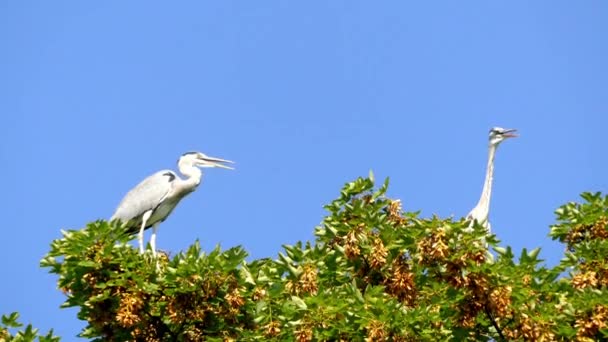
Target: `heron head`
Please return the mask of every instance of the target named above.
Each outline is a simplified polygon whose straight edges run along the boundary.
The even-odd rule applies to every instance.
[[[234,168],[223,164],[227,163],[232,164],[232,161],[219,158],[213,157],[208,156],[200,152],[187,152],[181,156],[178,162],[180,164],[187,164],[203,168],[210,168],[217,167],[227,169],[232,169]]]
[[[490,129],[489,136],[489,140],[491,145],[497,145],[506,139],[515,137],[519,136],[515,133],[518,130],[514,129],[507,129],[499,127],[492,127],[494,128]]]

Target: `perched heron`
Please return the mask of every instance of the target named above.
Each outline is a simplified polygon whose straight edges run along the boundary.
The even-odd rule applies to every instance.
[[[489,151],[487,169],[482,192],[478,203],[470,212],[467,216],[467,220],[471,220],[471,224],[469,228],[471,228],[475,221],[482,225],[487,229],[488,233],[490,232],[490,225],[488,221],[491,194],[493,178],[494,163],[494,159],[497,148],[502,141],[509,138],[517,137],[516,129],[506,129],[499,127],[493,127],[489,133]]]
[[[131,233],[139,232],[138,237],[140,252],[144,252],[143,238],[144,230],[152,227],[153,231],[150,240],[153,255],[156,256],[156,234],[158,225],[166,219],[181,200],[187,195],[195,190],[201,182],[202,172],[199,168],[209,168],[216,167],[228,169],[234,169],[221,163],[234,163],[231,161],[207,156],[199,152],[187,152],[181,156],[178,162],[178,169],[186,178],[182,179],[174,172],[170,170],[162,170],[148,177],[127,193],[112,216],[111,220],[119,219],[127,231]]]

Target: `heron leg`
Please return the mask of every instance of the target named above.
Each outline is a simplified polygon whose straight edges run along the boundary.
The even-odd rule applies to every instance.
[[[144,252],[144,245],[143,243],[144,231],[148,220],[151,216],[152,212],[151,210],[146,212],[145,212],[142,217],[142,224],[139,232],[138,237],[140,252],[142,255]]]
[[[152,234],[150,240],[150,244],[152,249],[152,253],[155,258],[156,256],[156,236],[157,230],[159,223],[157,223],[153,225],[152,230]]]

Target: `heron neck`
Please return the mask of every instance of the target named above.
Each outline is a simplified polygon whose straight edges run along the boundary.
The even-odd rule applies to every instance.
[[[182,181],[180,186],[181,190],[188,192],[194,191],[195,188],[200,184],[202,177],[202,171],[198,168],[194,166],[190,165],[185,165],[179,164],[179,170],[186,178]]]
[[[489,210],[493,179],[494,159],[497,146],[498,145],[490,144],[489,149],[488,160],[485,180],[481,196],[477,206],[479,208],[483,208],[484,215],[487,220],[487,214]]]

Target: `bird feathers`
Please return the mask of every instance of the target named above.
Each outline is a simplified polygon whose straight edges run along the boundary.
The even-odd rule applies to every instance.
[[[173,188],[172,184],[178,176],[173,171],[167,170],[162,170],[148,177],[141,182],[134,188],[128,192],[119,205],[111,219],[120,219],[128,230],[130,232],[137,232],[140,228],[143,214],[150,210],[156,210],[163,201],[171,192]],[[155,218],[155,214],[146,223],[146,229],[161,220]]]

